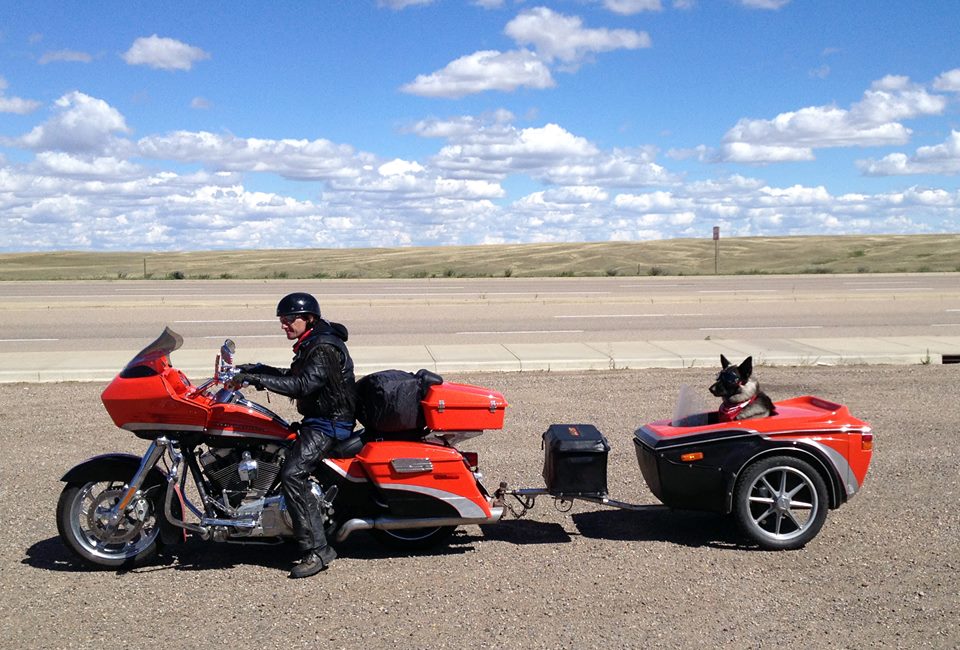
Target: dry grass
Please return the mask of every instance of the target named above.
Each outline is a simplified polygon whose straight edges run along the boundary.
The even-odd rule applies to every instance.
[[[660,241],[377,249],[327,249],[136,253],[70,252],[0,254],[0,280],[16,280],[234,278],[364,278],[597,276],[678,275],[702,275],[715,273],[715,241],[701,239],[680,239]],[[896,272],[960,272],[960,235],[880,236],[837,236],[732,238],[719,241],[719,274],[877,273]]]

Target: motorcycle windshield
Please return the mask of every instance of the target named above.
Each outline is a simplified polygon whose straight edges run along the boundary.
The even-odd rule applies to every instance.
[[[131,376],[141,376],[142,372],[134,369],[149,369],[158,372],[157,362],[181,347],[183,343],[182,337],[167,326],[161,335],[137,354],[124,368],[120,377]]]

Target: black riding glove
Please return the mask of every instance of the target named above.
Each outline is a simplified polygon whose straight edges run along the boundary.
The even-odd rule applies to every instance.
[[[241,386],[246,384],[251,386],[258,390],[263,390],[259,376],[249,373],[242,372],[237,374],[232,378],[232,382]]]

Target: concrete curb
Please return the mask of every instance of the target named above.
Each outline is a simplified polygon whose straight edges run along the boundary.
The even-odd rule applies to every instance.
[[[770,339],[759,341],[735,340],[662,340],[590,343],[381,346],[351,346],[358,376],[389,368],[413,370],[424,368],[440,373],[614,370],[653,368],[718,367],[720,353],[736,361],[752,354],[755,364],[776,366],[899,364],[939,364],[960,358],[960,336],[922,337],[881,337]],[[109,381],[131,359],[132,351],[96,351],[67,354],[56,352],[0,353],[0,383],[28,382]],[[202,350],[182,349],[174,353],[174,363],[195,381],[211,376],[216,348]],[[291,356],[289,347],[243,346],[241,340],[238,361],[260,361],[280,366],[288,364]]]

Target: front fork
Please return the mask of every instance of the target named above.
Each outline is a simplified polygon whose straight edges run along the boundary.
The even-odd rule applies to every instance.
[[[112,535],[116,530],[131,504],[136,502],[141,492],[141,488],[149,473],[171,445],[170,440],[164,437],[160,437],[152,441],[137,470],[127,486],[118,502],[106,512],[105,528],[107,533]]]

